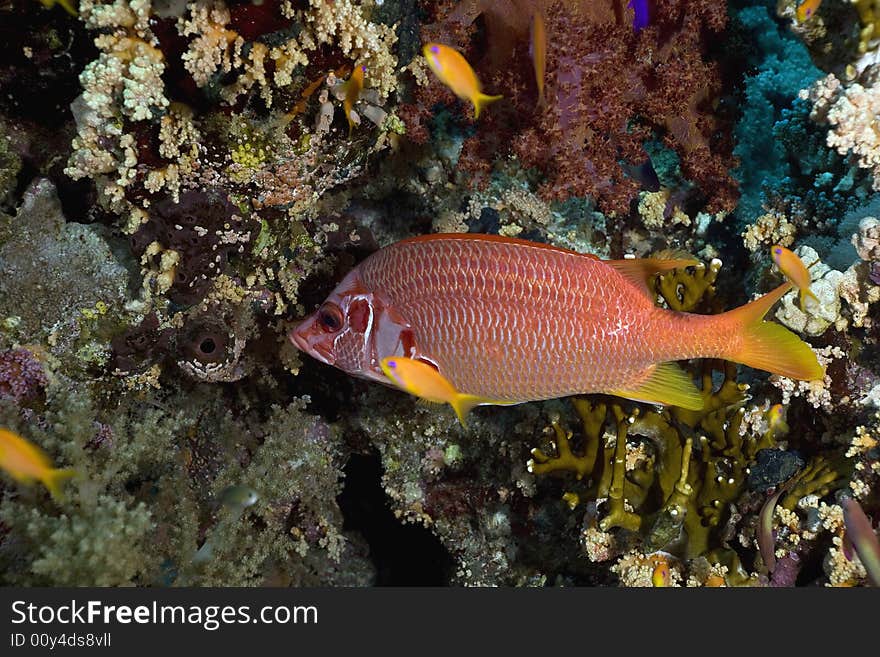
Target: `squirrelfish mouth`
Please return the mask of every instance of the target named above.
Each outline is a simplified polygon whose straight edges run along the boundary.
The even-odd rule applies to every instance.
[[[320,361],[330,365],[334,365],[335,358],[329,348],[319,343],[312,344],[304,335],[297,330],[290,331],[289,337],[296,347]]]

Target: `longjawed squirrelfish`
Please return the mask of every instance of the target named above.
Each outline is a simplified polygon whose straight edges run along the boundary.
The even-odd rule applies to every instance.
[[[481,86],[475,72],[462,54],[453,48],[439,43],[426,43],[423,48],[423,54],[427,61],[430,68],[444,84],[448,86],[453,93],[460,98],[471,102],[474,107],[474,118],[478,119],[481,109],[490,103],[502,99],[502,95],[490,96],[482,93]]]
[[[75,471],[71,469],[58,469],[53,467],[49,458],[41,448],[9,430],[0,427],[0,467],[8,473],[16,481],[23,484],[31,484],[35,481],[41,481],[46,487],[54,499],[59,500],[63,499],[61,487],[63,482],[74,475]]]
[[[810,289],[811,279],[809,269],[797,255],[789,249],[777,244],[771,247],[772,259],[784,276],[799,289],[799,304],[802,311],[805,311],[805,299],[810,297],[818,306],[819,300]]]
[[[605,393],[641,401],[699,409],[704,402],[692,380],[674,361],[696,358],[722,358],[797,379],[820,379],[824,372],[811,348],[787,328],[761,319],[792,286],[787,282],[745,306],[714,316],[677,312],[657,307],[646,281],[657,272],[695,263],[691,260],[628,259],[606,261],[553,246],[500,236],[471,234],[437,234],[402,240],[377,251],[349,272],[320,308],[292,329],[289,338],[301,350],[352,375],[389,384],[380,364],[384,358],[402,356],[430,364],[460,393],[472,396],[462,413],[479,404],[509,404],[587,393]]]

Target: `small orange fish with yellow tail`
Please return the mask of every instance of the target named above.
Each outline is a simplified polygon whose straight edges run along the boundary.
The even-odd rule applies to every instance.
[[[670,587],[672,584],[672,578],[668,558],[664,555],[660,554],[652,558],[653,564],[652,577],[651,579],[653,587]]]
[[[349,79],[345,84],[345,97],[343,101],[344,112],[349,125],[349,137],[351,136],[353,129],[356,124],[352,117],[352,113],[355,102],[358,100],[363,89],[366,67],[362,65],[357,65],[354,69]]]
[[[53,467],[49,458],[42,449],[6,428],[0,428],[0,469],[4,470],[17,482],[28,485],[36,481],[41,481],[56,501],[63,500],[62,483],[74,475],[75,471],[71,469],[58,469]]]
[[[803,22],[814,16],[820,7],[822,0],[806,0],[797,5],[796,16],[798,22]]]
[[[427,61],[430,68],[437,76],[455,95],[464,100],[470,101],[474,107],[474,119],[478,118],[482,108],[490,103],[502,99],[502,95],[490,96],[482,93],[480,83],[474,71],[461,53],[451,47],[437,43],[426,43],[423,48],[423,54]]]
[[[647,281],[658,272],[695,264],[694,260],[629,259],[605,260],[548,245],[492,235],[466,234],[436,234],[396,242],[372,254],[345,277],[317,311],[298,324],[288,335],[295,345],[318,360],[365,379],[396,385],[381,368],[382,359],[404,357],[430,365],[460,397],[455,411],[463,418],[474,405],[512,404],[579,394],[603,393],[651,403],[701,410],[704,400],[692,379],[674,361],[696,358],[722,358],[798,380],[820,379],[825,373],[810,346],[780,324],[762,321],[765,314],[793,286],[787,282],[745,306],[717,315],[688,314],[658,307]],[[452,393],[448,390],[438,397],[447,399]]]
[[[768,423],[768,430],[771,436],[779,434],[786,434],[790,431],[785,418],[785,407],[778,403],[770,407],[765,417]]]
[[[441,375],[435,367],[426,362],[405,357],[385,357],[380,364],[383,372],[389,380],[403,390],[428,402],[435,403],[447,403],[452,406],[462,426],[466,426],[466,413],[474,404],[483,400],[475,400],[473,396],[459,393],[450,382]]]
[[[533,16],[531,35],[531,45],[533,64],[539,96],[539,106],[543,107],[546,103],[544,89],[546,66],[547,44],[545,23],[540,9],[536,9]]]
[[[803,312],[805,308],[805,299],[810,297],[818,306],[819,300],[810,289],[811,279],[809,269],[797,255],[789,249],[777,244],[771,247],[772,259],[784,276],[799,289],[799,305]]]

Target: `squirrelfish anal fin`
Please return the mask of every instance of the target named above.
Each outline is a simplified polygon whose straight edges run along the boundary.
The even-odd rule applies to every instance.
[[[673,362],[658,364],[649,375],[647,379],[637,386],[631,389],[623,388],[608,391],[609,394],[637,401],[679,407],[690,410],[703,410],[705,400],[689,375]]]

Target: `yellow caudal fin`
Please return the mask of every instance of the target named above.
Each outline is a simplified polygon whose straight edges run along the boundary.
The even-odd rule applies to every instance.
[[[473,99],[474,109],[474,118],[478,119],[482,109],[489,104],[503,98],[503,95],[490,96],[479,92]]]
[[[736,352],[724,355],[726,359],[755,368],[799,380],[812,380],[824,378],[824,370],[810,346],[787,328],[775,323],[762,321],[764,317],[773,305],[793,287],[791,283],[784,283],[775,289],[750,303],[719,316],[719,320],[724,321],[726,330],[742,332],[742,339]]]
[[[799,300],[799,304],[801,311],[805,312],[805,302],[808,297],[818,306],[821,304],[817,296],[807,287],[805,287],[800,290]]]
[[[521,402],[501,400],[493,400],[480,397],[475,395],[459,393],[449,402],[456,414],[463,428],[467,428],[466,418],[470,411],[477,406],[482,405],[514,405]]]
[[[62,487],[63,483],[74,476],[76,470],[70,469],[52,469],[47,471],[42,480],[44,484],[49,491],[52,497],[58,502],[62,502],[64,498]]]
[[[669,362],[657,365],[647,379],[637,387],[630,389],[619,389],[608,391],[610,394],[638,401],[679,407],[690,410],[701,410],[704,406],[703,397],[690,376],[674,363]]]

